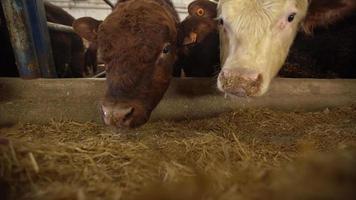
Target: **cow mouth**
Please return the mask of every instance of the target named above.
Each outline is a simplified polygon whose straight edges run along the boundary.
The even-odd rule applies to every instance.
[[[241,97],[249,97],[258,96],[261,90],[262,80],[262,76],[259,74],[255,75],[255,74],[247,76],[240,76],[239,74],[235,75],[227,75],[223,73],[225,72],[220,72],[220,73],[218,77],[218,86],[219,90],[223,92],[234,96]]]

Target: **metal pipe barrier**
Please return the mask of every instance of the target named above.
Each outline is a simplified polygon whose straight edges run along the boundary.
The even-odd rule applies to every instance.
[[[51,22],[47,22],[48,29],[56,31],[64,32],[69,33],[75,33],[73,28],[70,26],[68,26],[56,23]]]
[[[48,30],[46,24],[45,11],[43,3],[43,0],[3,0],[1,1],[9,32],[11,43],[13,48],[20,77],[25,78],[35,78],[42,77],[51,78],[56,77],[56,73],[54,65]]]

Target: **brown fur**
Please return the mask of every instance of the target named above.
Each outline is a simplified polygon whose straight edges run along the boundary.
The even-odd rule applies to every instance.
[[[110,88],[110,93],[116,96],[122,92],[128,92],[132,90],[137,82],[141,79],[144,74],[139,72],[147,71],[149,68],[148,64],[154,62],[157,56],[157,49],[160,49],[164,39],[168,39],[174,42],[176,35],[176,31],[167,15],[160,18],[156,17],[162,13],[156,13],[156,15],[152,15],[152,12],[160,12],[157,9],[158,4],[152,4],[152,10],[141,10],[141,6],[138,4],[132,4],[122,5],[122,9],[118,8],[103,23],[99,30],[99,43],[104,62],[107,64],[108,76],[108,81]],[[171,30],[172,33],[171,38],[162,38],[154,37],[158,34],[167,36]],[[166,26],[160,24],[163,20]],[[150,38],[150,40],[145,40],[145,38]],[[152,52],[156,52],[156,54],[152,54]],[[119,23],[114,22],[119,21]],[[168,26],[170,30],[167,29]]]
[[[97,35],[96,33],[99,26],[99,25],[103,22],[89,17],[83,17],[76,20],[72,23],[72,25],[77,34],[84,38],[85,41],[87,41],[86,45],[87,47],[84,54],[85,59],[84,60],[85,64],[84,64],[87,75],[88,73],[89,75],[91,70],[94,74],[97,72],[97,67],[98,63],[102,63],[98,60],[97,47],[98,49],[97,39]]]
[[[220,68],[219,57],[219,37],[216,18],[217,12],[216,7],[218,5],[206,0],[195,0],[188,7],[189,15],[179,24],[178,45],[179,46],[178,53],[178,61],[175,66],[174,71],[174,76],[181,76],[181,71],[183,70],[185,76],[192,77],[207,77],[216,75]],[[199,14],[199,10],[203,12]]]
[[[309,7],[308,13],[302,25],[304,32],[308,33],[312,33],[314,28],[319,27],[324,27],[338,22],[356,12],[356,0],[311,0]]]
[[[178,16],[173,7],[170,1],[160,0],[139,0],[135,1],[130,1],[120,2],[113,11],[103,22],[99,27],[97,40],[100,54],[107,69],[107,92],[102,106],[109,107],[114,113],[124,107],[134,107],[134,112],[130,115],[130,119],[125,119],[127,116],[113,117],[112,123],[118,127],[124,126],[133,127],[143,124],[148,120],[151,112],[159,102],[168,87],[171,78],[172,66],[175,59],[175,48],[176,44]],[[166,55],[162,55],[162,49],[166,43],[172,44],[172,52]]]

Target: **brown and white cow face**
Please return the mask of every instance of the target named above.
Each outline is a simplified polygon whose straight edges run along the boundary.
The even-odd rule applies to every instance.
[[[219,75],[217,84],[219,89],[226,93],[241,96],[260,96],[266,92],[271,81],[283,64],[299,27],[299,25],[306,16],[308,5],[308,0],[220,0],[218,8],[218,17],[220,21],[221,53],[222,69]]]

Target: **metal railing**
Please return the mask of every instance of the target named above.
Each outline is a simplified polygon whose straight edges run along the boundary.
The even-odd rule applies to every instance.
[[[46,19],[45,11],[44,7],[43,0],[3,0],[1,1],[8,26],[10,34],[10,39],[13,47],[19,73],[22,78],[30,78],[45,77],[50,78],[57,77],[57,75],[53,60],[52,50],[50,42],[48,30],[63,32],[72,34],[76,34],[73,27],[61,24],[49,22]],[[105,71],[102,71],[92,76],[94,78],[105,76]],[[102,0],[113,9],[114,4],[109,0]]]
[[[74,27],[69,26],[56,23],[48,22],[47,21],[47,25],[48,29],[61,32],[71,33],[75,33],[75,32],[73,28]]]
[[[62,32],[74,34],[76,34],[73,28],[74,27],[69,26],[56,23],[48,22],[47,23],[48,29],[50,30]],[[92,78],[97,78],[102,77],[106,75],[106,71],[102,71],[98,72],[99,73],[93,75]],[[96,65],[99,66],[99,65],[100,64]]]
[[[1,2],[4,13],[15,58],[20,77],[25,78],[35,78],[42,77],[51,78],[58,77],[54,65],[51,46],[46,21],[44,5],[42,0],[1,0]]]
[[[71,26],[62,25],[57,23],[47,22],[43,0],[1,0],[1,2],[8,28],[11,42],[15,57],[20,77],[25,78],[37,78],[41,77],[48,78],[55,78],[57,75],[53,60],[52,49],[49,36],[49,30],[59,31],[72,34],[76,34],[74,30]],[[100,73],[93,76],[96,77],[103,76],[101,71]]]

